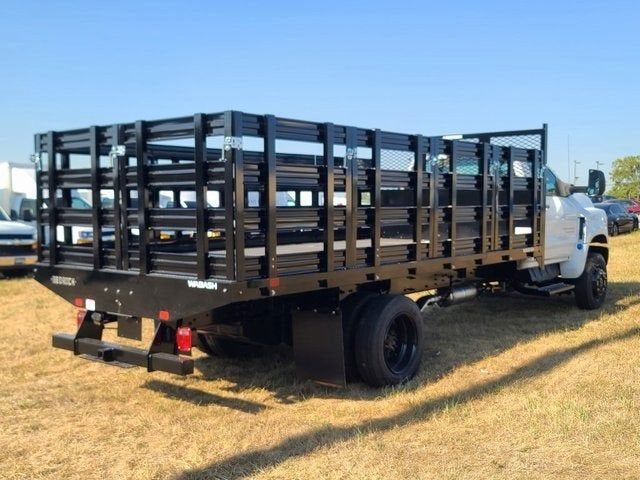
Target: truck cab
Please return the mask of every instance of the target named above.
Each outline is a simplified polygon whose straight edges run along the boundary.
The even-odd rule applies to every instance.
[[[583,271],[589,247],[594,247],[601,250],[607,260],[608,231],[606,215],[602,210],[595,208],[585,192],[562,181],[551,169],[547,168],[545,174],[546,210],[545,251],[544,259],[545,265],[558,264],[562,277],[568,279],[578,278]]]
[[[606,213],[594,206],[588,195],[602,195],[605,188],[605,180],[603,172],[596,170],[589,170],[589,185],[585,187],[577,187],[561,180],[548,166],[544,174],[545,203],[544,254],[542,265],[528,259],[518,263],[519,274],[513,276],[512,281],[514,287],[522,293],[551,295],[565,293],[575,290],[578,307],[588,309],[598,308],[604,301],[607,287],[606,265],[609,257],[608,230]]]
[[[7,277],[12,276],[22,275],[30,271],[37,260],[36,249],[35,228],[16,221],[12,221],[7,213],[0,206],[0,273]]]

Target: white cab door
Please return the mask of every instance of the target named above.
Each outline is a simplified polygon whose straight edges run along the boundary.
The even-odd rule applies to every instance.
[[[546,198],[545,241],[545,264],[561,262],[567,260],[572,254],[578,241],[579,219],[577,207],[570,197],[566,197],[560,196],[558,189],[556,176],[550,169],[546,169],[545,176]]]

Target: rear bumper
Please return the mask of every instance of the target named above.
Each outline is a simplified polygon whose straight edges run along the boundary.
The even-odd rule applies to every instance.
[[[108,363],[133,365],[147,368],[148,371],[162,371],[185,376],[193,373],[195,363],[191,358],[167,353],[151,353],[146,350],[105,342],[90,338],[75,338],[74,334],[57,333],[52,336],[52,347],[73,351],[75,355],[88,355]]]
[[[0,256],[0,270],[8,269],[12,269],[33,268],[37,261],[37,255],[28,255],[24,256],[20,255],[14,256]]]

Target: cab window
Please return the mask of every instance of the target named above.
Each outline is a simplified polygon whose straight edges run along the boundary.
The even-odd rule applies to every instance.
[[[550,169],[546,169],[545,174],[545,180],[546,196],[557,196],[558,194],[557,183],[557,179],[554,173]]]

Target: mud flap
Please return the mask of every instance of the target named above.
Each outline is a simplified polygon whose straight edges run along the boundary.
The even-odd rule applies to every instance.
[[[296,365],[296,374],[299,380],[311,380],[320,384],[336,387],[346,387],[346,380],[343,337],[342,314],[338,309],[333,311],[298,311],[293,313],[292,324],[294,357]]]

